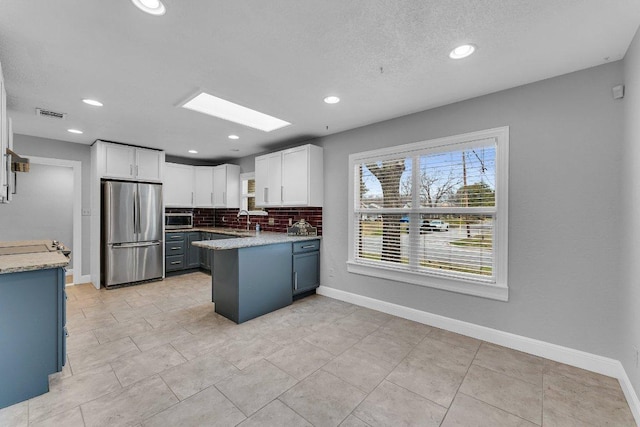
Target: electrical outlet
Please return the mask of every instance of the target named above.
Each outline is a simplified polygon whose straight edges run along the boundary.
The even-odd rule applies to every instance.
[[[87,208],[83,208],[82,211],[82,216],[91,216],[91,209]]]
[[[271,216],[268,220],[268,225],[272,226],[275,225],[275,219],[272,217]]]
[[[226,222],[226,217],[224,216],[223,215],[222,220],[223,223]]]
[[[289,226],[291,227],[293,223],[293,219],[291,218],[289,218],[288,221]]]
[[[333,268],[330,268],[329,271],[329,277],[334,277],[334,274],[335,272]]]

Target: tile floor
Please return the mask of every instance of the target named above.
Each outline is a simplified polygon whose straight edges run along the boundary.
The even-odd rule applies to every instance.
[[[5,426],[236,426],[538,426],[635,426],[617,380],[321,296],[310,296],[283,309],[238,326],[213,312],[210,277],[199,272],[139,286],[107,291],[94,289],[90,284],[68,288],[68,363],[63,372],[50,376],[50,392],[0,411],[0,425]]]

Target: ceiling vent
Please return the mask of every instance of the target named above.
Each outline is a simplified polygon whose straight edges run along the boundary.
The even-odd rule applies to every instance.
[[[46,117],[56,119],[63,119],[65,118],[67,114],[40,108],[36,108],[36,115],[42,117]]]

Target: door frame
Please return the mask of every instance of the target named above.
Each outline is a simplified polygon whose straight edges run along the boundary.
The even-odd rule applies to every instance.
[[[82,275],[82,179],[82,163],[81,161],[30,156],[28,156],[30,162],[34,164],[50,166],[55,166],[71,168],[73,172],[73,225],[72,230],[73,240],[72,244],[73,250],[74,268],[72,269],[74,282],[66,286],[82,283],[90,282],[90,275]]]

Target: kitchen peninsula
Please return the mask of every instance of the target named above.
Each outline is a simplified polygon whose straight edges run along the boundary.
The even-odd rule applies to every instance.
[[[320,236],[289,236],[283,233],[265,232],[244,232],[241,237],[225,239],[194,242],[192,245],[214,251],[212,266],[212,276],[213,298],[216,313],[220,314],[237,323],[241,323],[291,304],[294,296],[315,289],[319,284],[319,258]]]
[[[60,371],[65,363],[65,268],[69,262],[66,253],[57,242],[39,240],[35,241],[0,242],[0,381],[6,386],[0,387],[0,409],[44,393],[48,392],[48,375]]]

